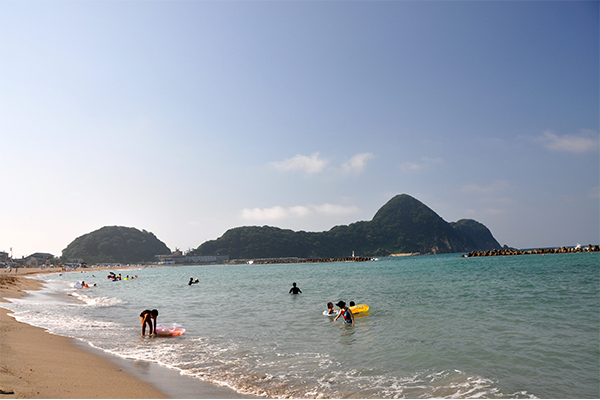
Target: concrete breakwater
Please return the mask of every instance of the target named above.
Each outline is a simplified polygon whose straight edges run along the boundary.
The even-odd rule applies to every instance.
[[[522,250],[507,248],[496,250],[498,249],[483,251],[472,251],[465,255],[460,256],[463,257],[467,257],[500,256],[534,254],[546,254],[569,253],[574,253],[589,252],[600,251],[600,246],[596,245],[592,246],[590,243],[587,247],[575,246],[577,247],[562,247],[554,249],[555,248],[542,248],[530,250]]]

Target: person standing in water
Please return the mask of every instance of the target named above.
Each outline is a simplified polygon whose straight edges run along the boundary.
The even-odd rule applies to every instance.
[[[156,320],[159,312],[155,309],[151,310],[145,309],[140,315],[140,320],[142,324],[142,331],[141,335],[144,339],[146,330],[146,324],[149,328],[149,336],[156,335],[155,328],[156,330]]]
[[[340,301],[336,304],[340,309],[340,313],[335,317],[334,321],[336,321],[341,317],[339,316],[343,316],[344,323],[350,325],[354,326],[354,316],[351,310],[347,307],[345,302],[344,301]]]
[[[302,291],[297,287],[295,282],[291,285],[293,285],[289,292],[291,294],[295,294],[302,293]]]

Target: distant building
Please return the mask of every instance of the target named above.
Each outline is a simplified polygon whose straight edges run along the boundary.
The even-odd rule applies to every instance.
[[[155,257],[159,263],[164,264],[211,264],[224,263],[229,261],[229,256],[227,255],[193,256],[184,256],[180,254],[170,254],[168,255],[156,255]]]
[[[213,255],[211,256],[185,256],[185,262],[188,263],[198,263],[202,264],[219,263],[227,262],[229,260],[229,256],[227,255],[222,256],[218,255]]]
[[[53,254],[47,253],[34,253],[24,259],[24,264],[25,266],[34,267],[42,265],[48,264],[55,258]]]
[[[0,252],[0,263],[6,263],[4,262],[8,261],[8,253],[4,252]]]

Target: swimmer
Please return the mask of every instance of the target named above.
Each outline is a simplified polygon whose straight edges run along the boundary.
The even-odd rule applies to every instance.
[[[156,320],[159,312],[155,309],[151,310],[145,309],[140,315],[140,320],[142,324],[142,331],[141,335],[144,339],[146,330],[146,325],[150,326],[149,327],[149,336],[156,336],[155,328],[156,330]]]
[[[289,292],[291,294],[295,294],[302,293],[302,291],[297,287],[295,282],[294,282],[292,287]]]
[[[327,313],[328,315],[332,315],[337,314],[337,312],[334,308],[334,306],[332,302],[328,302],[327,305],[328,308]]]
[[[344,301],[340,301],[335,305],[340,308],[340,312],[339,313],[334,320],[334,322],[338,320],[340,316],[343,316],[344,323],[347,324],[354,326],[354,316],[352,312],[346,305]]]
[[[197,278],[194,282],[193,278],[190,278],[189,283],[188,281],[188,285],[191,285],[199,283],[198,279]]]

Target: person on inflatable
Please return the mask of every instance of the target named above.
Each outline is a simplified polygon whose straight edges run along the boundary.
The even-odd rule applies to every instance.
[[[142,331],[141,335],[144,339],[146,330],[146,324],[149,328],[149,336],[156,336],[156,320],[159,312],[155,309],[151,310],[145,309],[140,315],[140,320],[142,324]]]
[[[337,321],[342,315],[345,324],[350,324],[354,327],[354,316],[351,310],[347,307],[346,308],[346,304],[344,301],[340,301],[335,305],[340,308],[340,312],[339,313],[333,321]]]
[[[327,305],[327,309],[328,307],[327,313],[328,315],[332,315],[337,314],[337,311],[333,308],[334,306],[332,302],[328,302]]]

